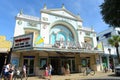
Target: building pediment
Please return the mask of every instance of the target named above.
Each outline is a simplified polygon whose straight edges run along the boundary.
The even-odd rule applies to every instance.
[[[42,14],[42,12],[45,13],[54,15],[68,18],[74,19],[80,21],[82,21],[82,19],[77,15],[72,14],[72,13],[65,9],[61,9],[63,8],[59,9],[42,9],[41,12]]]

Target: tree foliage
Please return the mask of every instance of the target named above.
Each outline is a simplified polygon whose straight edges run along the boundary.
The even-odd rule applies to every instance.
[[[112,47],[113,45],[116,49],[116,51],[119,63],[120,63],[120,58],[119,51],[118,47],[119,49],[120,37],[119,35],[115,35],[113,36],[111,37],[113,38],[108,39],[108,42]]]
[[[104,0],[104,2],[100,5],[102,17],[105,22],[106,23],[113,27],[120,27],[120,0]]]
[[[113,38],[108,39],[109,44],[110,44],[115,47],[119,47],[120,40],[120,36],[119,35],[115,35],[113,36],[111,37]]]

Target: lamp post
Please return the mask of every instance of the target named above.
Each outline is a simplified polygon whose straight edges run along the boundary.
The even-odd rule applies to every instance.
[[[111,50],[112,49],[108,48],[109,55],[109,59],[111,56]]]

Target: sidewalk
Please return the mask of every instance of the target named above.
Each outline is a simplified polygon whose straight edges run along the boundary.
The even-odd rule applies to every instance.
[[[108,73],[100,72],[96,72],[94,76],[89,75],[87,76],[83,76],[83,73],[78,73],[67,75],[53,75],[51,79],[52,80],[77,80],[86,79],[90,79],[96,77],[96,78],[103,77],[114,73],[110,72],[106,72]],[[28,80],[49,80],[49,77],[43,78],[41,78],[37,76],[35,77],[29,77]]]

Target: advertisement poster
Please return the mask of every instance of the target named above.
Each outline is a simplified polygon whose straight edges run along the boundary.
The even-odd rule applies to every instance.
[[[17,67],[19,66],[19,58],[12,58],[12,65],[16,65],[14,66]]]

